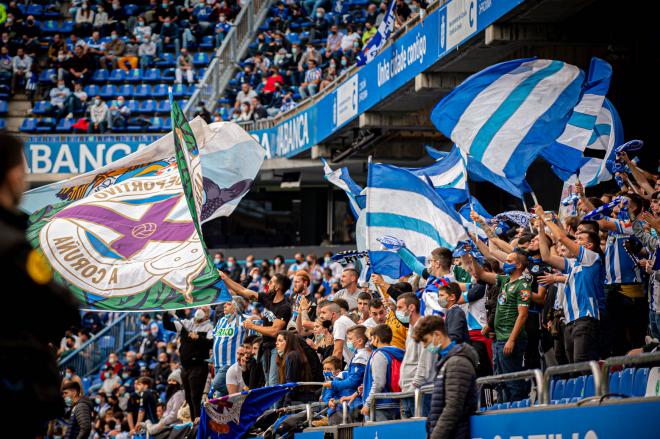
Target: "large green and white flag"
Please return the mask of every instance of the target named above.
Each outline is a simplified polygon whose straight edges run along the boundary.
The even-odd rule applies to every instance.
[[[71,289],[81,302],[84,309],[135,311],[174,309],[218,303],[228,299],[228,294],[209,257],[201,233],[201,222],[206,219],[228,214],[247,191],[263,159],[263,149],[237,126],[225,124],[216,128],[234,136],[240,141],[232,145],[224,144],[207,153],[208,157],[215,155],[208,178],[203,174],[204,148],[214,148],[211,142],[215,134],[203,121],[196,120],[197,132],[191,128],[177,104],[172,102],[173,132],[166,141],[138,152],[118,166],[112,164],[93,175],[80,176],[25,195],[29,206],[38,205],[40,200],[56,196],[60,201],[39,208],[32,213],[27,236],[33,246],[41,250],[54,269],[56,279]],[[250,163],[247,168],[241,162],[227,163],[227,154],[236,155],[237,151],[232,151],[238,143],[245,157],[257,158],[258,164]],[[234,166],[238,171],[218,171],[218,166]],[[217,177],[231,175],[234,180]],[[236,184],[226,185],[240,177]],[[198,149],[200,138],[203,147]]]

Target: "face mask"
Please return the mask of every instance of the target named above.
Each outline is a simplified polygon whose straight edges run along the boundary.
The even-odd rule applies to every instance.
[[[395,313],[397,319],[401,322],[405,324],[406,324],[410,322],[410,315],[408,315],[401,311],[397,310]]]
[[[232,261],[228,261],[227,263],[227,267],[231,269],[233,267],[234,263]]]
[[[295,47],[291,49],[292,53],[293,55],[294,53],[294,55],[298,53],[298,48],[295,48]]]
[[[503,265],[503,272],[507,274],[511,274],[516,269],[516,265],[515,264],[505,263]]]
[[[109,364],[114,365],[116,363],[116,359],[114,358],[110,358],[108,361]]]
[[[101,398],[97,397],[96,399],[95,397],[95,402],[97,405],[101,405]]]
[[[73,401],[71,397],[68,396],[64,398],[65,405],[68,407],[71,407],[73,405]]]
[[[167,9],[168,5],[167,3],[162,3],[162,5],[161,5],[163,9]]]
[[[448,304],[448,299],[445,297],[439,297],[438,301],[439,305],[443,308],[447,308]]]
[[[122,373],[122,377],[125,379],[129,378],[130,374],[129,376],[129,373]]]
[[[117,39],[117,35],[111,35],[111,40],[113,40],[113,41]]]
[[[253,281],[257,281],[259,279],[259,275],[257,274],[253,274],[252,277]]]
[[[100,105],[101,102],[100,99],[95,99],[94,101],[95,105]]]
[[[351,341],[348,341],[347,343],[347,347],[351,352],[355,353],[357,350],[354,345]]]
[[[119,106],[123,106],[124,105],[124,101],[123,100],[119,100],[118,103]]]
[[[321,17],[322,19],[323,15],[322,13],[318,13],[317,12],[316,17],[320,19]]]
[[[342,59],[341,61],[341,65],[344,66],[348,65],[347,64],[347,60],[346,59]]]
[[[325,257],[324,260],[325,263],[328,264],[331,262],[331,257]]]
[[[214,260],[214,264],[216,264],[216,265],[221,263],[221,262],[220,258],[215,258]]]
[[[167,354],[172,355],[174,352],[174,350],[172,349],[168,349],[166,350]]]
[[[155,338],[158,334],[158,330],[151,330],[151,333]]]
[[[148,332],[146,331],[141,331],[141,335],[142,337],[146,337],[148,334]]]
[[[274,262],[274,265],[278,266],[282,264],[282,261],[278,259],[277,258]]]
[[[88,9],[87,8],[87,5],[83,4],[82,6],[81,4],[81,9],[84,10]]]
[[[194,318],[195,320],[199,321],[203,320],[205,316],[205,312],[203,310],[199,309],[195,311]]]
[[[70,379],[72,378],[72,374],[70,372],[66,372],[65,375],[64,375],[66,379]]]
[[[434,346],[431,342],[426,348],[426,350],[432,354],[439,354],[440,350],[441,352],[441,347],[437,346]]]

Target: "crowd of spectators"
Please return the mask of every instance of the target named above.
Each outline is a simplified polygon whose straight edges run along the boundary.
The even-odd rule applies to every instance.
[[[571,199],[574,211],[559,216],[536,205],[527,225],[519,226],[510,218],[493,225],[473,211],[471,216],[489,238],[487,244],[476,236],[460,255],[441,247],[430,253],[424,266],[402,243],[392,237],[388,249],[397,252],[413,274],[389,283],[377,274],[361,281],[362,268],[350,258],[296,254],[290,265],[279,255],[271,261],[248,256],[243,264],[218,252],[212,259],[234,299],[218,306],[142,315],[142,332],[135,346],[122,354],[112,352],[93,383],[84,385],[94,438],[160,431],[168,425],[194,422],[200,415],[203,399],[279,383],[326,380],[322,389],[301,387],[289,393],[279,405],[286,407],[314,401],[326,402],[329,409],[314,425],[341,423],[340,403],[348,403],[350,420],[357,421],[372,416],[377,420],[389,420],[414,416],[414,399],[375,401],[375,413],[369,411],[375,392],[411,391],[432,383],[435,391],[423,399],[421,413],[428,418],[430,434],[438,428],[463,434],[469,427],[469,414],[477,409],[476,377],[604,358],[656,348],[660,337],[660,286],[657,256],[660,225],[660,181],[656,175],[644,170],[624,152],[618,158],[626,170],[616,174],[620,192],[588,196],[578,182]],[[488,394],[481,404],[518,401],[531,397],[528,381],[512,381],[482,391]],[[96,314],[85,314],[81,331],[65,334],[60,349],[64,356],[103,324]],[[82,382],[72,369],[64,371],[65,389],[77,389]],[[443,408],[457,405],[465,408],[464,415]],[[449,382],[438,370],[452,366]]]
[[[388,10],[389,2],[374,2],[366,0],[328,1],[279,1],[272,10],[250,47],[248,56],[240,63],[241,69],[231,81],[225,96],[220,99],[220,115],[225,120],[252,121],[283,114],[295,107],[296,103],[321,91],[347,72],[356,63],[359,53],[376,33]],[[396,17],[395,27],[399,27],[410,19],[424,14],[427,6],[424,0],[405,1],[397,0],[394,10]]]
[[[145,103],[134,99],[132,86],[147,85],[145,93],[135,94],[138,99],[152,99],[151,87],[166,90],[166,85],[175,83],[175,97],[183,98],[191,96],[196,81],[200,79],[210,59],[209,53],[219,44],[242,6],[237,0],[191,0],[184,2],[137,0],[129,2],[73,0],[66,11],[63,4],[33,5],[31,1],[10,1],[6,9],[8,18],[0,25],[0,78],[10,84],[10,95],[25,92],[33,105],[31,113],[38,118],[35,125],[29,124],[22,128],[27,131],[67,131],[112,132],[159,130],[167,125],[153,125],[152,116],[168,115],[168,103],[154,102]],[[167,98],[166,93],[153,93],[158,98]]]

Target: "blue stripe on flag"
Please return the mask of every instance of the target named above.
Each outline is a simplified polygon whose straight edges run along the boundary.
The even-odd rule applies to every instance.
[[[540,82],[546,78],[553,75],[561,70],[565,66],[563,62],[553,60],[548,66],[532,74],[516,87],[513,91],[492,115],[482,127],[472,143],[468,153],[476,159],[481,160],[493,138],[526,100],[529,95]]]
[[[448,243],[438,232],[432,225],[425,221],[416,218],[388,213],[374,213],[368,212],[366,219],[368,227],[374,227],[397,228],[416,232],[427,236],[436,241],[441,246],[452,249],[454,246]]]
[[[596,121],[596,116],[578,112],[574,112],[569,120],[569,124],[573,125],[586,130],[592,130]]]

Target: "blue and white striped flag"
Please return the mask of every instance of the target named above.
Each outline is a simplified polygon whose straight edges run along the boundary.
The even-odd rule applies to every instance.
[[[386,236],[392,236],[404,241],[408,249],[418,257],[427,257],[435,248],[446,247],[452,250],[461,241],[469,238],[456,211],[446,205],[430,184],[407,170],[390,165],[370,163],[369,167],[366,210],[366,235],[371,264],[374,272],[394,279],[410,273],[395,253],[381,250],[382,246],[377,239]]]
[[[583,153],[592,137],[597,118],[601,110],[607,92],[609,88],[612,72],[611,65],[600,59],[594,57],[591,61],[583,96],[575,107],[564,130],[554,143],[545,148],[541,154],[553,167],[553,171],[560,177],[574,174],[588,160],[583,157]]]
[[[515,187],[523,183],[527,169],[542,149],[559,137],[580,97],[584,80],[584,73],[577,67],[560,61],[532,59],[520,59],[494,65],[470,77],[437,104],[430,117],[437,129],[453,140],[459,148],[468,154],[468,170],[471,176],[476,169],[481,177],[502,187],[508,182]]]
[[[386,13],[376,32],[363,49],[357,56],[357,65],[360,66],[364,65],[372,61],[375,57],[386,44],[394,28],[396,18],[394,10],[395,6],[395,0],[391,0],[390,4]]]
[[[578,175],[560,175],[556,168],[555,171],[559,176],[570,184],[575,183],[577,176],[585,187],[593,186],[613,178],[612,173],[608,170],[607,163],[615,158],[615,151],[616,147],[624,143],[624,136],[623,125],[615,108],[609,100],[605,98],[603,105],[597,117],[595,126],[590,140],[587,145],[587,149],[598,150],[605,151],[604,158],[590,158],[580,167]]]
[[[462,203],[468,199],[468,186],[467,173],[464,158],[458,148],[455,145],[450,152],[430,166],[422,168],[409,168],[408,170],[424,180],[429,179],[435,189],[445,202],[455,204]]]
[[[366,196],[362,194],[363,188],[356,184],[350,176],[347,168],[343,167],[333,171],[325,159],[321,158],[324,168],[324,178],[329,182],[340,188],[347,194],[352,211],[356,219],[360,216],[362,210],[365,206]]]

